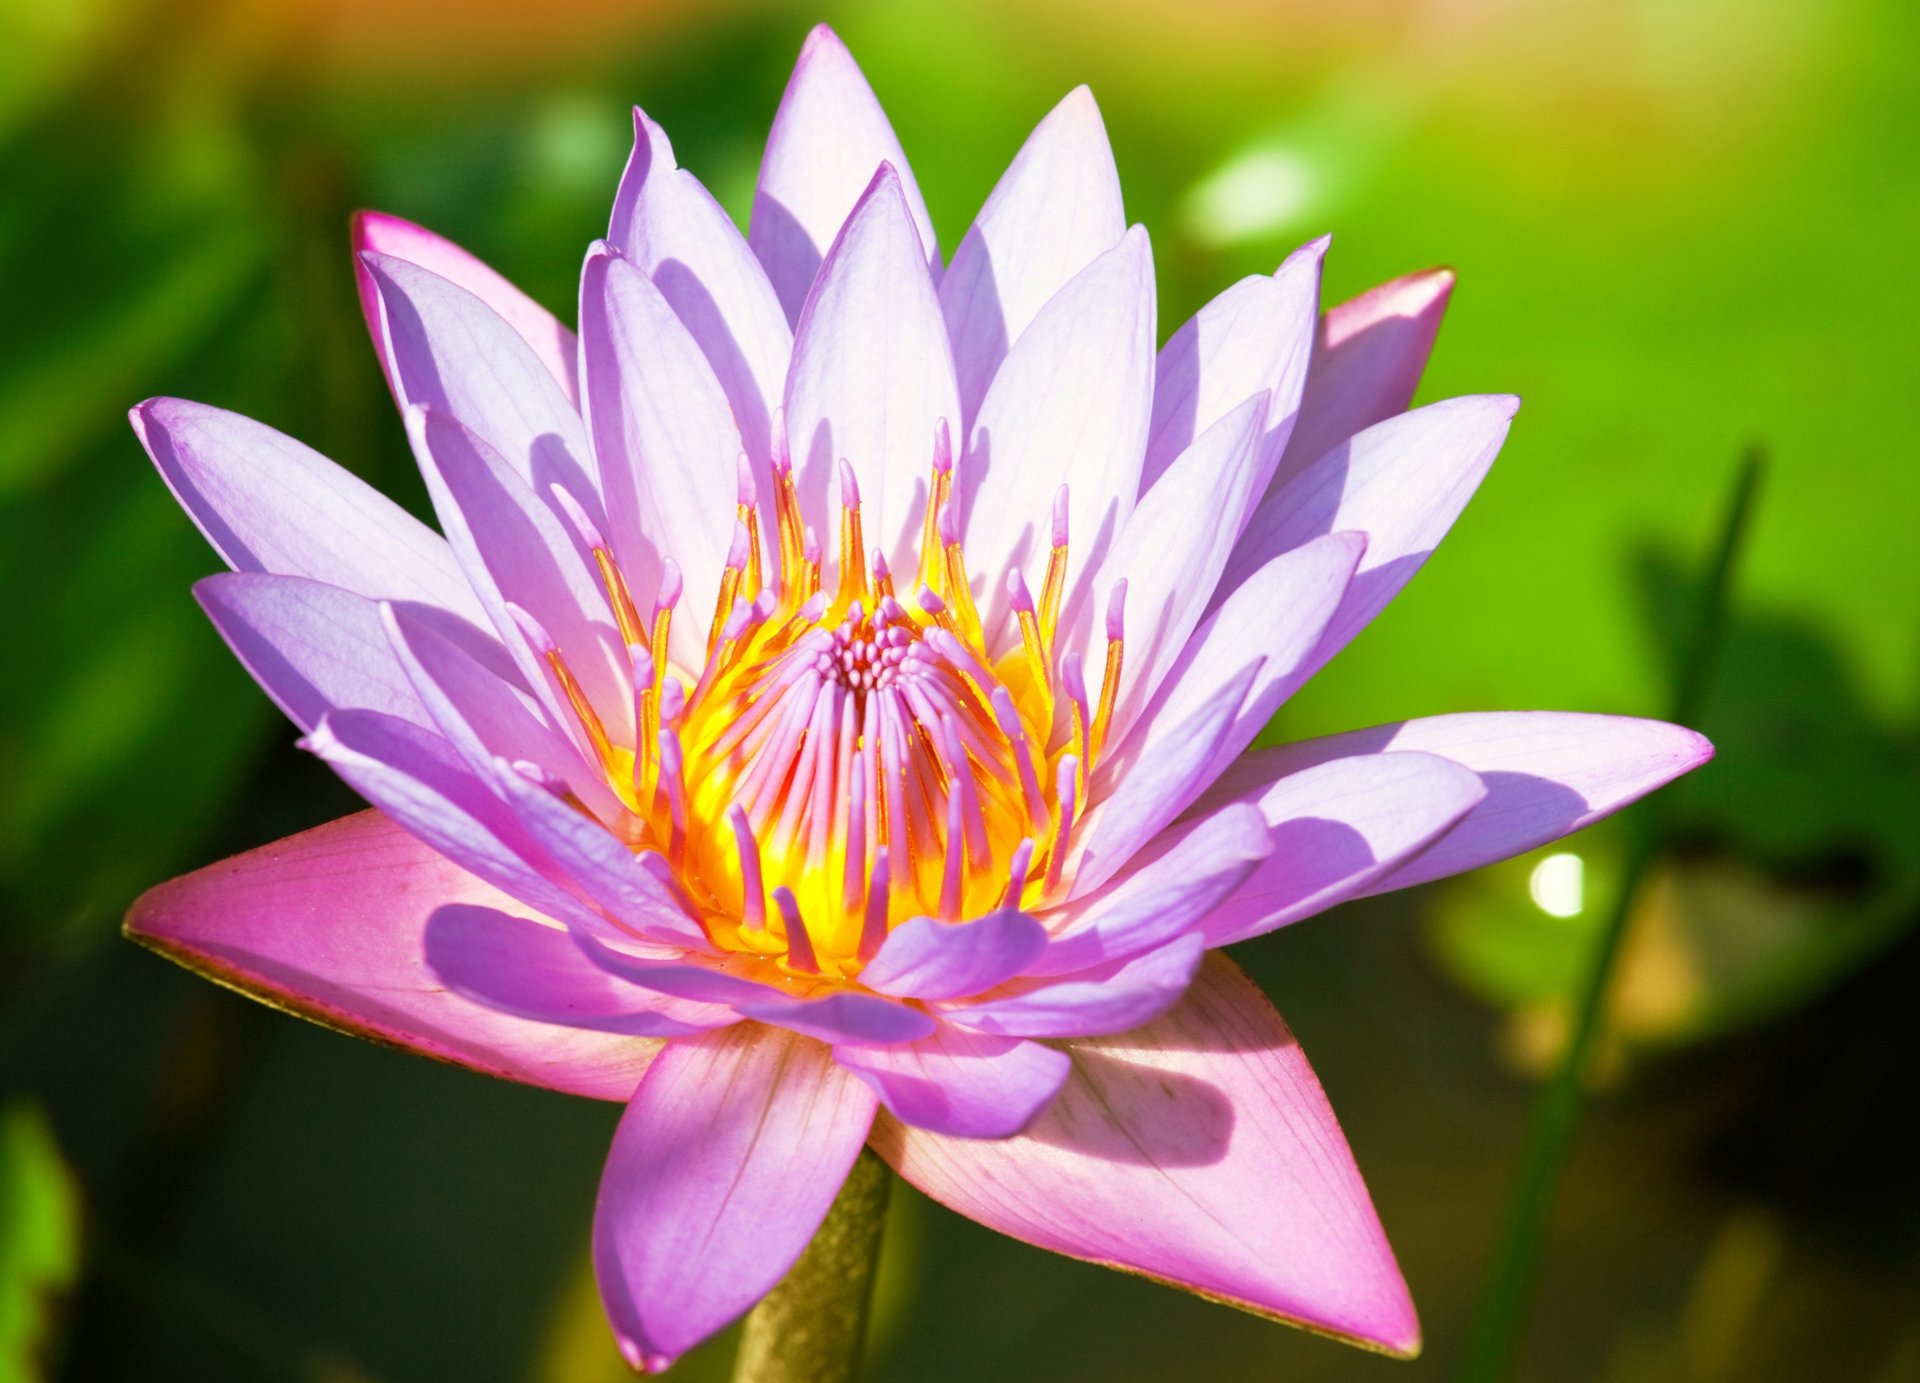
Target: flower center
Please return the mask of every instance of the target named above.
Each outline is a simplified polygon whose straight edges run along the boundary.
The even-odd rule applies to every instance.
[[[1097,712],[1089,703],[1077,654],[1055,660],[1053,644],[1066,572],[1065,490],[1055,505],[1053,547],[1038,602],[1015,571],[1006,583],[1022,642],[999,658],[990,657],[952,521],[952,458],[943,427],[936,441],[915,590],[902,599],[880,551],[863,559],[861,504],[851,467],[842,462],[839,573],[834,590],[823,589],[820,543],[802,521],[791,465],[776,448],[774,572],[763,581],[757,497],[743,464],[736,528],[700,672],[690,687],[669,673],[665,644],[680,582],[671,568],[646,625],[603,541],[586,534],[636,663],[638,743],[629,751],[611,743],[562,666],[554,669],[610,777],[639,820],[637,847],[663,850],[716,947],[771,962],[788,975],[851,979],[895,925],[919,914],[957,920],[1032,902],[1058,883],[1064,851],[1117,688],[1120,666],[1118,600],[1109,612],[1107,665]]]

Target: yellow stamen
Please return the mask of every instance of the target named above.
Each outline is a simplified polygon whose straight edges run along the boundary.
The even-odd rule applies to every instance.
[[[608,596],[623,642],[630,647],[639,644],[643,637],[641,621],[623,576],[611,555],[604,547],[594,547],[592,554]]]
[[[1107,646],[1102,685],[1089,748],[1092,754],[1098,754],[1104,745],[1118,693],[1123,661],[1123,639],[1110,639]]]
[[[1039,627],[1046,642],[1050,645],[1057,627],[1057,621],[1065,584],[1068,549],[1064,544],[1051,549],[1039,604]]]
[[[971,594],[960,543],[956,541],[945,546],[946,573],[949,589],[945,596],[961,637],[971,644],[978,645],[981,641],[981,626]]]
[[[1046,690],[1049,685],[1046,652],[1035,612],[1030,608],[1018,612],[1018,619],[1029,671],[1035,689]]]
[[[801,567],[804,542],[804,528],[793,474],[789,468],[775,472],[775,501],[780,563],[783,583],[790,592]]]
[[[951,498],[951,471],[936,468],[932,473],[928,498],[923,515],[923,528],[920,547],[921,559],[920,581],[938,594],[942,594],[941,581],[945,574],[937,525],[939,514]]]
[[[558,649],[551,649],[545,654],[548,664],[589,740],[603,771],[611,777],[617,768],[614,748],[597,714]]]
[[[723,571],[719,591],[707,641],[706,658],[711,661],[720,643],[725,624],[733,608],[734,600],[740,593],[741,573],[739,569],[728,565]]]
[[[762,554],[757,507],[741,504],[738,508],[738,518],[745,526],[748,536],[748,565],[742,592],[749,601],[757,598],[763,586]]]
[[[840,541],[840,581],[836,604],[838,608],[844,608],[856,599],[865,599],[868,590],[863,560],[864,547],[861,511],[858,505],[843,507]]]

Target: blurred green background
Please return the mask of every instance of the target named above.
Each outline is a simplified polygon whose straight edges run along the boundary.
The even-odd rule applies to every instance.
[[[1392,609],[1283,714],[1289,736],[1449,710],[1552,707],[1655,714],[1666,703],[1736,455],[1755,444],[1771,457],[1704,723],[1721,756],[1673,794],[1670,844],[1635,910],[1611,997],[1599,1080],[1556,1210],[1513,1376],[1547,1380],[1920,1379],[1920,1181],[1911,1131],[1920,957],[1920,129],[1920,10],[1908,0],[954,0],[946,5],[464,0],[0,0],[0,649],[0,1379],[609,1380],[622,1376],[586,1268],[589,1204],[616,1111],[379,1051],[255,1008],[119,940],[117,918],[141,887],[352,807],[226,653],[187,592],[216,562],[150,470],[122,419],[140,397],[177,393],[262,417],[421,508],[425,500],[358,318],[345,237],[351,209],[381,207],[452,235],[568,317],[580,256],[603,225],[638,100],[731,210],[744,218],[763,134],[805,29],[824,18],[851,44],[891,114],[950,251],[1024,133],[1070,85],[1091,83],[1105,110],[1132,216],[1153,232],[1167,330],[1227,283],[1329,230],[1328,300],[1439,261],[1461,278],[1422,397],[1510,389],[1527,400],[1502,460],[1440,554]],[[1540,1077],[1562,1047],[1568,992],[1614,894],[1631,820],[1467,879],[1351,907],[1239,949],[1312,1053],[1355,1148],[1426,1320],[1427,1354],[1400,1365],[1002,1239],[902,1190],[891,1223],[868,1376],[911,1380],[1442,1379],[1456,1376]],[[726,1338],[681,1365],[689,1381],[726,1376]]]

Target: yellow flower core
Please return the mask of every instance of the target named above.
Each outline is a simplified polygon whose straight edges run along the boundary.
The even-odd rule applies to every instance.
[[[1038,600],[1015,573],[1006,587],[1021,637],[1018,647],[992,659],[950,522],[952,471],[943,434],[935,454],[914,589],[901,596],[879,551],[864,562],[861,509],[851,470],[842,463],[838,582],[823,589],[821,546],[803,523],[791,466],[775,466],[776,572],[763,579],[758,509],[747,486],[698,677],[685,684],[670,677],[667,650],[673,595],[645,621],[605,544],[592,552],[640,677],[635,748],[613,744],[557,652],[548,658],[615,790],[642,823],[632,845],[663,852],[713,944],[754,968],[797,979],[851,980],[894,925],[921,914],[952,921],[1034,902],[1058,881],[1063,857],[1113,705],[1122,665],[1116,604],[1097,707],[1090,702],[1076,655],[1055,661],[1055,637],[1066,580],[1065,490],[1055,507],[1054,540]]]

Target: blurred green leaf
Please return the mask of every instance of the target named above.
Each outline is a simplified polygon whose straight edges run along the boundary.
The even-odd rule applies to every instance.
[[[64,1162],[44,1115],[32,1104],[19,1101],[0,1113],[0,1377],[29,1381],[43,1376],[58,1300],[75,1282],[80,1261],[81,1209],[78,1185]]]

